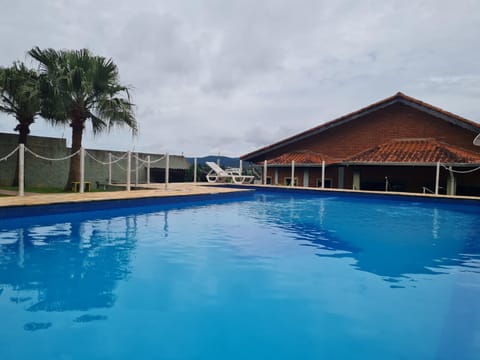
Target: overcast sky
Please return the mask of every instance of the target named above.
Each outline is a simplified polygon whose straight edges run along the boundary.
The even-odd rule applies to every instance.
[[[94,54],[112,58],[119,67],[121,82],[132,87],[140,131],[136,139],[125,129],[93,137],[88,128],[84,138],[84,147],[118,150],[130,150],[200,156],[211,154],[238,156],[388,97],[399,91],[474,121],[480,121],[480,4],[478,0],[373,1],[345,0],[238,0],[139,0],[135,1],[111,0],[0,0],[0,66],[8,66],[16,59],[37,66],[25,53],[33,47],[67,49],[89,48]],[[65,137],[70,142],[71,128],[51,128],[40,117],[31,128],[31,135]],[[12,132],[16,120],[0,114],[0,131]]]

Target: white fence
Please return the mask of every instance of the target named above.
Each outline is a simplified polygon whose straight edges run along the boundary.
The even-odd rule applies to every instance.
[[[86,155],[95,162],[103,166],[108,166],[108,185],[112,185],[112,166],[118,166],[125,174],[125,186],[127,191],[130,191],[132,185],[131,176],[134,172],[135,180],[134,185],[139,185],[139,172],[142,168],[146,169],[147,178],[146,183],[150,185],[150,170],[151,166],[165,159],[166,164],[165,169],[165,189],[168,185],[169,175],[169,153],[153,160],[149,154],[144,160],[136,153],[129,151],[120,156],[116,156],[109,152],[109,161],[105,162],[98,159],[83,147],[76,152],[64,157],[56,158],[47,157],[34,152],[23,144],[19,144],[16,148],[6,155],[0,158],[0,162],[6,161],[18,152],[18,196],[24,196],[25,180],[25,152],[38,159],[50,162],[63,161],[68,161],[74,156],[80,155],[80,172],[79,191],[84,193],[85,185],[85,161]],[[127,167],[123,167],[120,162],[126,159]],[[135,166],[132,170],[132,156],[135,162]]]

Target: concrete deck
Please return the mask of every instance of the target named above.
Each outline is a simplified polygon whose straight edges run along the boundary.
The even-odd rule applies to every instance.
[[[160,197],[183,196],[209,194],[231,193],[236,192],[249,191],[248,189],[244,189],[220,187],[213,187],[205,183],[171,183],[166,190],[164,184],[149,184],[147,189],[141,190],[103,192],[67,193],[41,194],[33,194],[29,193],[28,196],[10,196],[0,197],[0,207],[56,204],[65,203],[73,203],[111,200],[134,199],[152,197]],[[141,185],[146,187],[147,185]]]

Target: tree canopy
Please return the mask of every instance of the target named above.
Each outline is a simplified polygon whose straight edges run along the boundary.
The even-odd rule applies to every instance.
[[[36,47],[27,52],[30,56],[39,62],[42,116],[54,124],[68,124],[72,129],[72,153],[78,152],[82,145],[82,138],[87,120],[90,120],[94,134],[107,131],[114,126],[128,126],[135,135],[138,129],[133,109],[135,105],[131,102],[129,87],[120,84],[118,69],[112,60],[99,56],[92,55],[88,49],[74,50],[41,49]],[[79,167],[79,156],[74,156],[71,161],[69,177],[66,187],[73,181],[78,181],[80,176]]]
[[[39,76],[36,70],[27,68],[22,62],[16,62],[10,67],[4,68],[0,68],[0,111],[14,116],[17,121],[17,125],[14,130],[19,132],[19,143],[26,143],[28,134],[30,133],[30,125],[34,123],[35,119],[40,113],[41,110],[40,105],[41,101],[39,91]]]

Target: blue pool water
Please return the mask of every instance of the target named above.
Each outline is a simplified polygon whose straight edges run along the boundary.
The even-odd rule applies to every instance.
[[[164,204],[57,214],[48,216],[23,217],[0,220],[0,359],[422,359],[480,359],[480,213],[478,205],[455,205],[341,196],[258,192],[235,197],[184,204]]]

